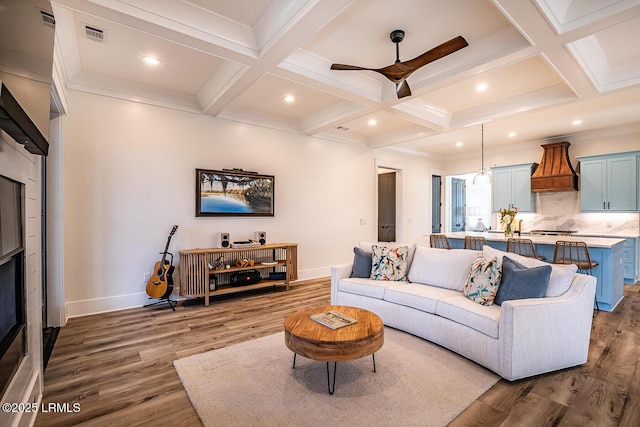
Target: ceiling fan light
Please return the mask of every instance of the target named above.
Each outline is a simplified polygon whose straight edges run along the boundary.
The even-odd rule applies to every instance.
[[[396,84],[396,92],[398,99],[413,95],[412,94],[406,79],[411,74],[418,69],[445,56],[449,55],[463,48],[468,46],[468,42],[461,36],[456,37],[435,47],[412,59],[407,61],[400,61],[399,48],[399,43],[404,39],[404,31],[400,30],[394,30],[390,35],[391,40],[396,46],[396,60],[394,64],[378,69],[344,64],[337,64],[335,63],[330,66],[330,70],[346,70],[359,71],[366,70],[375,72],[380,74]]]
[[[473,180],[473,185],[482,184],[486,184],[490,182],[490,175],[486,173],[484,166],[484,124],[482,124],[481,127],[481,169],[480,173],[475,176]]]
[[[483,168],[480,173],[476,174],[472,181],[473,185],[486,184],[490,183],[490,176]]]

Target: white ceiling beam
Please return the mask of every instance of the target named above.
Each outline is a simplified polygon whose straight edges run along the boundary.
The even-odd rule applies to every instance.
[[[203,41],[254,58],[258,57],[258,48],[252,29],[236,22],[183,1],[128,0],[53,0],[51,1],[87,13],[92,13],[99,10],[101,18],[113,20],[135,28],[142,23],[148,23],[185,36]],[[135,24],[131,22],[135,18]]]
[[[198,93],[196,96],[203,112],[209,110],[218,100],[218,99],[236,83],[249,68],[240,64],[229,61],[225,61],[216,71],[206,84]]]
[[[296,50],[303,41],[336,16],[343,9],[350,4],[352,0],[323,0],[323,1],[304,3],[304,6],[312,5],[312,7],[303,7],[305,14],[301,16],[297,12],[292,19],[286,20],[285,27],[281,31],[277,31],[278,39],[271,38],[268,49],[261,51],[260,61],[256,63],[231,85],[226,92],[222,94],[206,109],[205,113],[216,116],[220,114],[235,98],[264,74],[270,72],[277,74],[278,64],[286,57]]]
[[[328,129],[336,127],[338,123],[343,123],[347,121],[352,120],[355,115],[361,114],[367,107],[347,101],[343,101],[330,107],[320,111],[303,119],[301,122],[301,128],[303,133],[307,135],[313,135],[324,131]]]
[[[576,100],[577,98],[573,91],[563,84],[559,84],[550,87],[516,96],[507,99],[460,111],[454,113],[452,119],[452,128],[458,128],[471,126],[503,118],[519,115],[541,108]]]
[[[262,127],[296,133],[300,133],[300,124],[298,120],[291,119],[263,112],[237,106],[230,106],[218,115],[219,118],[246,123]]]

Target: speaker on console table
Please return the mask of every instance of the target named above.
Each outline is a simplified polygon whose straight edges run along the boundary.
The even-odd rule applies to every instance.
[[[230,248],[231,246],[230,237],[229,233],[226,232],[216,233],[216,241],[215,239],[216,248]]]
[[[255,231],[254,234],[254,241],[260,243],[260,245],[265,245],[266,243],[266,232],[264,231]]]

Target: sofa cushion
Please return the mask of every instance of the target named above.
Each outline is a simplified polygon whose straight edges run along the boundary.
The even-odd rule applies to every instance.
[[[393,303],[413,308],[429,313],[435,313],[436,303],[439,299],[459,295],[459,291],[441,288],[414,283],[403,283],[387,288],[384,294],[384,300]]]
[[[377,280],[394,281],[407,281],[407,267],[408,247],[402,247],[392,248],[374,245],[372,248],[373,252],[372,257],[371,279]]]
[[[491,305],[494,301],[500,285],[502,273],[497,258],[486,258],[482,253],[478,253],[472,263],[467,280],[464,286],[463,295],[469,299],[481,305]]]
[[[551,265],[551,272],[549,284],[544,297],[556,297],[565,293],[569,288],[577,271],[577,266],[573,264],[569,265],[550,264],[536,259],[526,257],[513,253],[501,251],[492,247],[485,245],[482,250],[486,257],[497,257],[501,264],[503,256],[507,256],[512,259],[528,268],[546,265]]]
[[[436,314],[478,331],[493,338],[498,338],[500,313],[501,307],[496,305],[485,306],[476,303],[461,295],[439,299],[436,304]]]
[[[469,269],[473,260],[478,252],[464,249],[453,249],[449,250],[419,246],[416,249],[413,261],[409,269],[408,278],[410,282],[426,284],[442,288],[457,290],[462,291],[469,274]]]
[[[391,248],[404,247],[408,247],[408,252],[407,267],[410,268],[415,253],[416,245],[407,243],[395,242],[359,242],[358,247],[359,247],[366,252],[371,253],[373,252],[372,248],[375,244],[375,246],[382,246]]]
[[[340,280],[338,284],[338,291],[380,299],[383,298],[386,288],[398,283],[397,282],[373,280],[374,279],[356,278],[346,278]]]
[[[564,294],[568,290],[572,283],[575,275],[577,272],[577,265],[573,264],[569,265],[565,265],[551,264],[552,267],[549,284],[544,297],[556,297]]]
[[[502,264],[502,279],[494,302],[499,305],[508,300],[544,297],[548,287],[551,271],[551,265],[528,268],[506,256],[504,256]]]
[[[361,278],[370,278],[372,265],[372,254],[367,252],[362,249],[358,247],[354,247],[354,258],[353,262],[352,271],[350,277]]]

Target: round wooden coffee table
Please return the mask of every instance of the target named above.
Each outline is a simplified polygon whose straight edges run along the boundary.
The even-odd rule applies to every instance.
[[[284,322],[285,340],[286,346],[294,353],[293,368],[295,369],[296,355],[301,355],[310,359],[327,362],[327,378],[329,394],[334,394],[337,361],[350,361],[372,355],[374,372],[376,371],[375,360],[375,352],[381,348],[384,342],[384,330],[383,323],[379,316],[371,312],[360,308],[345,306],[323,305],[300,310],[287,317]],[[357,323],[336,329],[332,329],[313,320],[310,316],[329,310],[334,310],[357,320]],[[329,362],[334,362],[333,379],[331,384]]]

